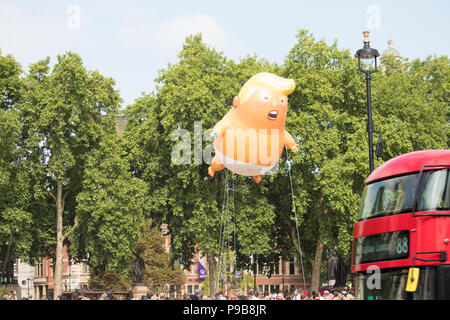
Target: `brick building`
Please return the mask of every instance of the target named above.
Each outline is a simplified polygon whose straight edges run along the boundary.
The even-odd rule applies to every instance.
[[[50,259],[46,258],[40,258],[34,265],[30,265],[19,259],[15,260],[13,264],[13,277],[7,285],[8,288],[16,290],[17,298],[20,299],[24,298],[38,300],[44,297],[53,297],[54,283],[52,264]],[[74,263],[69,260],[66,247],[64,247],[63,270],[63,292],[73,292],[78,289],[88,289],[89,269],[87,264],[83,263]]]

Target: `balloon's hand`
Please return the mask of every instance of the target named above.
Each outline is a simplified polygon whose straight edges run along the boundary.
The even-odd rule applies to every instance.
[[[293,151],[295,153],[299,151],[299,149],[297,145],[293,145],[291,149],[291,151]]]

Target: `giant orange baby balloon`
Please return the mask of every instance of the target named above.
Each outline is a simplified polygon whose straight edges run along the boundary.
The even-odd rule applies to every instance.
[[[277,165],[282,152],[285,146],[297,153],[298,148],[293,138],[285,129],[285,123],[288,107],[287,95],[293,92],[296,86],[292,79],[286,79],[270,73],[263,72],[255,75],[247,81],[241,89],[238,96],[233,98],[233,108],[213,127],[212,138],[214,142],[215,156],[208,171],[209,175],[213,177],[216,172],[226,168],[233,172],[245,176],[252,176],[258,184],[261,180],[261,175],[270,174]]]

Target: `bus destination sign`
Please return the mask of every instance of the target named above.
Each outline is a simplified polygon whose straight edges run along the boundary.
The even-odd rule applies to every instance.
[[[384,233],[360,237],[355,239],[354,263],[355,265],[379,261],[386,261],[391,260],[404,259],[409,257],[409,230],[403,230],[394,232]]]

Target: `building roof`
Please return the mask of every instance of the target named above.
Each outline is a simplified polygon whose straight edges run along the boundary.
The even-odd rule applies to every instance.
[[[381,55],[383,57],[387,55],[393,55],[397,57],[400,57],[400,55],[399,51],[392,47],[393,43],[393,42],[390,38],[387,43],[388,43],[388,48],[383,51]]]

